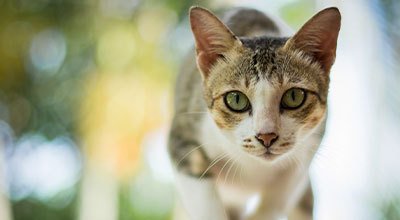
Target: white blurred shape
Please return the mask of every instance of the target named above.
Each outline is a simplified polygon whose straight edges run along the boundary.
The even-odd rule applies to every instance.
[[[85,169],[82,184],[81,190],[80,207],[78,220],[118,220],[118,209],[119,205],[118,200],[118,192],[119,188],[117,179],[112,175],[103,169],[101,169],[93,163],[87,163]]]
[[[247,204],[246,203],[245,214],[248,215],[250,213],[254,213],[256,210],[261,200],[261,196],[258,194],[255,195],[251,197],[250,198]]]
[[[17,200],[30,196],[37,198],[41,200],[46,200],[50,199],[60,192],[71,188],[78,180],[80,176],[81,163],[79,154],[75,145],[71,140],[65,137],[60,137],[50,142],[40,135],[26,135],[19,140],[8,159],[7,164],[7,172],[9,179],[11,198]]]
[[[168,155],[167,148],[166,144],[168,143],[167,136],[167,132],[168,134],[166,127],[159,130],[148,134],[144,139],[143,145],[145,150],[144,154],[145,154],[146,161],[149,165],[151,170],[152,176],[157,180],[162,182],[169,183],[173,182],[173,173],[170,160]]]
[[[12,133],[11,129],[8,125],[8,124],[0,120],[0,219],[3,220],[10,220],[12,219],[11,214],[11,207],[5,192],[6,188],[6,179],[4,167],[5,167],[4,155],[3,151],[4,153],[5,148],[12,144]]]
[[[67,50],[66,45],[66,41],[64,35],[60,31],[53,29],[47,29],[41,32],[40,32],[33,38],[29,52],[30,60],[32,64],[36,71],[42,72],[53,73],[59,69],[63,62],[65,58]]]
[[[316,219],[328,220],[341,219],[377,219],[376,213],[368,207],[368,199],[373,185],[371,179],[371,153],[374,149],[375,125],[372,117],[377,98],[375,90],[371,89],[371,78],[379,69],[379,65],[374,57],[379,51],[377,39],[380,39],[379,32],[366,3],[360,0],[348,1],[334,1],[317,0],[317,5],[323,8],[330,6],[338,6],[342,14],[342,26],[339,36],[336,62],[332,69],[329,99],[329,113],[326,134],[320,150],[312,167],[312,173],[316,194],[316,208],[315,215]]]

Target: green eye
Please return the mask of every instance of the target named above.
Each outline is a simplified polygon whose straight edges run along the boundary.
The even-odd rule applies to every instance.
[[[289,109],[294,109],[298,108],[304,103],[306,96],[306,94],[304,90],[299,88],[294,88],[287,90],[284,94],[282,98],[281,103],[282,108]]]
[[[238,91],[227,92],[224,98],[225,103],[227,107],[231,110],[235,112],[243,112],[249,109],[250,105],[250,103],[247,97],[242,93]]]

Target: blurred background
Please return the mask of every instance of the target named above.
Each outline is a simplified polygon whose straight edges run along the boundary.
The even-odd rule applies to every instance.
[[[328,128],[324,141],[311,169],[313,183],[316,195],[315,219],[400,219],[400,148],[398,139],[400,135],[400,0],[354,0],[350,1],[330,0],[221,0],[217,1],[161,0],[0,0],[0,220],[162,220],[171,219],[175,197],[173,179],[166,150],[167,131],[172,114],[173,84],[181,61],[193,44],[186,13],[191,5],[200,5],[215,10],[238,6],[254,7],[280,17],[296,30],[319,9],[334,5],[339,7],[343,16],[336,63],[332,71]]]

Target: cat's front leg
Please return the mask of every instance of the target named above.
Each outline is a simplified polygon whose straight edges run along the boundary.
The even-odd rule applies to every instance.
[[[173,135],[170,141],[170,156],[175,165],[175,175],[177,183],[177,190],[183,205],[188,215],[190,220],[228,220],[221,200],[217,192],[214,180],[213,181],[212,176],[206,173],[207,169],[210,165],[210,161],[203,150],[193,141],[183,141],[182,137],[175,138]]]
[[[314,203],[312,188],[311,190],[311,185],[309,184],[307,189],[297,205],[294,209],[290,214],[288,219],[291,220],[312,220],[313,218],[313,201]]]
[[[266,203],[262,202],[262,203],[255,213],[253,213],[249,216],[244,219],[247,220],[277,220],[286,219],[283,217],[285,217],[284,213],[281,212],[281,208],[277,208],[274,204],[268,205]]]
[[[177,173],[178,189],[183,205],[188,215],[190,220],[228,220],[228,219],[221,201],[217,193],[214,182],[210,179],[205,179],[199,180],[192,176],[188,176],[185,174]]]
[[[277,187],[271,187],[261,195],[261,201],[258,207],[255,212],[245,220],[275,220],[286,219],[287,216],[289,220],[312,220],[313,210],[313,196],[310,184],[309,185],[307,175],[301,180],[297,178],[295,182],[298,187],[294,187],[290,183],[294,181],[287,181],[283,182]]]
[[[278,177],[276,177],[276,181],[271,183],[266,186],[264,191],[260,194],[261,198],[257,208],[246,220],[279,220],[284,219],[288,216],[287,210],[291,209],[288,201],[295,199],[292,195],[299,194],[297,191],[302,189],[297,189],[293,185],[293,183],[299,187],[302,185],[300,179],[299,181],[296,177],[296,181],[292,178],[294,174],[290,172],[286,172]],[[303,179],[306,180],[306,178]]]

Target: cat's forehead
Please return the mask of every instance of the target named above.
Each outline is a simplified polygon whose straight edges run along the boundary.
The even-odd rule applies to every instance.
[[[322,71],[318,65],[313,64],[309,59],[305,59],[303,55],[293,51],[286,51],[283,47],[288,38],[273,38],[261,37],[259,38],[240,38],[245,49],[240,51],[233,51],[229,53],[224,62],[220,62],[215,67],[208,82],[208,89],[216,96],[220,95],[228,90],[252,90],[260,84],[267,83],[275,88],[282,90],[294,87],[299,87],[313,91],[320,94],[322,96],[326,96],[329,79]]]
[[[250,82],[249,85],[253,84],[254,86],[258,83],[262,83],[260,79],[263,79],[272,85],[278,87],[286,85],[303,87],[311,89],[317,92],[321,92],[326,89],[330,77],[322,72],[319,66],[307,59],[296,51],[285,50],[284,48],[287,38],[275,38],[261,37],[259,38],[241,39],[244,45],[247,49],[247,54],[243,56],[241,67],[246,67],[244,68],[236,68],[240,72],[246,68],[246,73],[239,74],[244,77],[246,82]]]
[[[249,77],[253,77],[266,79],[273,83],[277,83],[276,80],[279,83],[283,83],[284,78],[291,81],[295,83],[300,81],[304,78],[301,74],[291,74],[291,72],[299,72],[290,67],[293,63],[289,56],[291,56],[286,53],[281,49],[289,38],[279,38],[259,37],[257,38],[245,38],[241,39],[244,46],[248,49],[246,54],[243,58],[245,59],[244,64],[251,65],[252,69],[252,74],[249,74]],[[248,56],[252,56],[250,62],[248,60]]]

